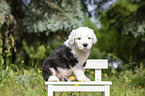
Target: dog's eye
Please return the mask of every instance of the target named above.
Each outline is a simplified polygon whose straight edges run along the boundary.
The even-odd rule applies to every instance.
[[[88,39],[91,39],[89,36]]]
[[[78,39],[79,40],[81,40],[80,36]]]

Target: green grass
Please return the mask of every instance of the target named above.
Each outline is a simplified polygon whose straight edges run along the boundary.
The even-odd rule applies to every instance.
[[[41,71],[41,69],[33,69],[35,68],[24,69],[18,70],[20,69],[15,70],[11,68],[7,68],[6,70],[2,70],[2,71],[0,74],[0,96],[47,96],[47,86],[45,86]],[[138,75],[140,74],[144,74],[145,72],[143,71],[144,69],[139,70],[137,73],[133,74],[132,71],[125,71],[119,74],[115,73],[113,75],[109,75],[113,73],[106,71],[106,72],[104,71],[102,75],[103,80],[112,81],[113,84],[111,86],[111,96],[145,96],[145,92],[144,83],[139,83],[141,82],[145,82],[145,78],[144,81],[140,81],[137,78],[141,78],[139,77],[143,75]],[[57,92],[56,91],[55,96],[101,96],[101,93],[89,92]],[[87,70],[87,76],[93,80],[94,74],[95,73],[91,72],[93,70]],[[134,80],[138,80],[138,82]],[[108,75],[103,75],[106,74]],[[143,78],[145,77],[141,77]]]

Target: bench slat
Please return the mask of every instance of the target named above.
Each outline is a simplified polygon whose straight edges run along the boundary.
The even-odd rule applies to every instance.
[[[79,84],[79,86],[84,85],[89,85],[87,86],[92,85],[112,85],[112,82],[106,81],[99,81],[101,82],[97,81],[99,82],[91,81],[89,82],[45,82],[46,85],[55,85],[53,86],[57,85],[61,85],[59,86],[64,85],[62,86],[66,85],[64,86],[70,85],[74,85],[75,87],[75,84]]]
[[[54,86],[53,85],[52,90],[56,92],[61,91],[65,91],[69,92],[72,91],[70,92],[74,91],[79,92],[77,91],[86,92],[97,92],[95,91],[100,92],[101,92],[105,91],[105,87],[103,86]]]
[[[98,60],[94,59],[88,59],[86,63],[85,69],[108,69],[108,60],[106,59],[96,59]]]

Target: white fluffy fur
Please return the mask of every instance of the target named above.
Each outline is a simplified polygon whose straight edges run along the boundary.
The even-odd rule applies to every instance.
[[[87,49],[91,49],[93,43],[94,45],[97,41],[97,39],[95,35],[93,30],[86,27],[79,27],[78,29],[72,30],[72,31],[69,36],[69,39],[67,40],[72,46],[75,42],[77,44],[75,44],[77,48],[81,50],[84,49],[83,44],[85,43],[89,44],[87,47]],[[80,40],[78,39],[81,38]]]
[[[72,72],[74,73],[78,81],[79,80],[86,82],[91,80],[85,76],[84,71],[83,65],[87,59],[90,54],[90,50],[93,44],[95,44],[97,41],[97,39],[95,35],[93,30],[86,27],[79,27],[78,29],[72,30],[72,31],[69,36],[69,37],[64,43],[66,46],[72,49],[72,52],[77,59],[78,60],[78,64],[76,64],[76,66],[70,68],[72,69],[66,69],[58,68],[59,71],[60,69],[61,74],[59,74],[57,75],[57,72],[55,77],[55,75],[50,77],[49,81],[58,81],[58,78],[57,77],[58,77],[62,74],[64,74],[64,76],[69,76],[71,73]],[[86,48],[85,46],[84,48],[84,44],[87,44]],[[66,74],[67,73],[69,74]],[[53,79],[55,80],[52,80]]]
[[[93,44],[95,44],[97,41],[97,39],[95,35],[93,30],[86,27],[79,27],[78,29],[72,30],[72,31],[69,36],[69,38],[64,44],[72,49],[72,53],[75,55],[79,62],[78,61],[78,65],[77,63],[76,66],[72,68],[72,70],[74,73],[77,79],[83,81],[89,81],[91,80],[87,78],[84,73],[84,69],[82,65],[84,64],[90,54],[90,50]],[[84,42],[85,43],[89,45],[86,47],[83,46]]]

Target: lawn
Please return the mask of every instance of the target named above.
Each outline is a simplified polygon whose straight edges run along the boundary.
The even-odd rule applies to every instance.
[[[47,96],[47,86],[44,85],[45,81],[44,81],[42,76],[41,69],[40,68],[36,69],[32,68],[26,69],[21,69],[21,70],[17,68],[8,67],[0,73],[0,90],[0,96]],[[142,68],[138,68],[136,69],[136,73],[134,73],[130,70],[126,70],[119,73],[114,69],[112,70],[103,70],[103,74],[102,78],[103,80],[112,81],[113,84],[111,86],[111,96],[145,96],[145,90],[143,81],[145,72],[143,66]],[[56,91],[55,96],[101,96],[101,93],[89,92],[57,92]],[[94,80],[94,70],[87,70],[86,73],[87,76],[93,80]]]

